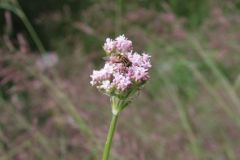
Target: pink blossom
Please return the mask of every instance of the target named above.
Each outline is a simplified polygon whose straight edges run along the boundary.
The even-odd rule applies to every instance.
[[[110,53],[114,51],[116,47],[116,41],[111,40],[113,39],[107,38],[105,43],[104,44],[103,49],[108,53]]]
[[[128,52],[132,50],[132,41],[128,40],[124,35],[122,35],[118,37],[114,40],[113,40],[109,38],[107,38],[105,43],[104,44],[103,48],[107,53],[111,53],[115,51],[117,52],[124,53]]]
[[[128,52],[132,50],[132,41],[131,41],[124,37],[126,36],[122,35],[120,36],[115,39],[116,43],[116,47],[119,52],[124,53]]]
[[[99,87],[99,88],[107,91],[107,92],[111,90],[113,87],[113,86],[109,80],[105,80],[103,81],[102,82],[102,83]]]
[[[98,71],[96,70],[94,70],[92,75],[90,76],[92,79],[92,81],[90,83],[93,85],[95,85],[102,82],[102,81],[110,79],[111,75],[110,71],[109,73],[108,70],[104,69],[102,69]]]
[[[131,61],[133,65],[146,68],[147,69],[151,68],[150,57],[148,54],[144,53],[141,55],[135,52],[136,53],[132,53],[130,51],[127,55],[129,60]]]
[[[130,77],[132,81],[145,81],[149,79],[149,75],[148,70],[142,67],[137,66],[133,66],[129,68],[128,76]]]
[[[114,77],[113,82],[112,82],[115,87],[119,90],[123,91],[127,89],[132,83],[130,80],[131,79],[127,76],[123,76],[125,75],[117,73],[113,75],[115,76]]]
[[[145,68],[146,69],[150,69],[152,66],[150,62],[151,55],[150,57],[148,54],[144,53],[142,55],[142,59],[141,66]]]
[[[113,74],[114,70],[116,70],[117,67],[113,64],[107,63],[105,63],[103,70],[105,70],[105,72],[109,74]]]

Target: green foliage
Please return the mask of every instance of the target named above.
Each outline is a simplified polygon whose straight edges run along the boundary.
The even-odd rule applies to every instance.
[[[172,84],[173,82],[178,91],[178,94],[184,99],[189,100],[187,99],[192,99],[196,93],[196,87],[197,87],[195,82],[194,77],[191,71],[188,67],[184,62],[179,61],[174,64],[173,69],[171,76]]]
[[[163,4],[165,5],[167,4],[170,8],[177,16],[182,17],[186,17],[188,21],[188,26],[191,28],[199,27],[199,26],[203,21],[209,15],[210,9],[209,5],[210,5],[208,0],[200,0],[202,1],[196,0],[139,0],[139,4],[142,6],[150,8],[153,8],[160,11],[164,10]]]
[[[93,0],[80,0],[82,1],[74,0],[57,0],[39,1],[33,1],[23,0],[19,0],[19,2],[22,6],[27,15],[29,15],[30,18],[35,18],[39,16],[44,13],[44,14],[49,13],[49,14],[60,10],[64,13],[64,9],[69,9],[71,12],[73,17],[78,16],[73,14],[75,14],[81,12],[92,4],[93,4]]]
[[[169,0],[168,2],[173,10],[178,16],[182,16],[187,17],[188,21],[188,25],[191,27],[198,27],[208,15],[209,13],[209,1],[207,0],[200,0],[202,1],[196,0],[190,0],[192,1],[186,0]]]

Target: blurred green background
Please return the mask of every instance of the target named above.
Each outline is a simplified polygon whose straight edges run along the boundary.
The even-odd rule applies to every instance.
[[[89,83],[92,70],[100,68],[104,62],[102,58],[104,54],[102,46],[107,37],[114,37],[123,34],[133,41],[134,49],[140,52],[148,52],[152,57],[151,79],[129,107],[122,113],[114,140],[111,155],[111,160],[235,160],[240,159],[240,34],[240,1],[236,0],[118,0],[50,0],[46,1],[34,0],[0,0],[0,160],[100,160],[111,116],[110,102],[108,97],[100,93]]]

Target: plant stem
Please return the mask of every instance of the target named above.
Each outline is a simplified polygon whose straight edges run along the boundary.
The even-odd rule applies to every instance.
[[[30,34],[37,47],[41,53],[41,54],[45,53],[45,48],[44,48],[42,43],[36,32],[32,26],[28,19],[24,13],[23,12],[21,17],[22,21]]]
[[[122,15],[123,5],[122,0],[118,0],[116,3],[116,9],[115,24],[115,28],[116,26],[115,30],[115,34],[117,35],[121,33],[122,27]]]
[[[0,3],[0,8],[1,8],[11,11],[19,17],[22,21],[29,33],[32,39],[36,45],[38,49],[41,53],[42,54],[46,52],[46,51],[42,42],[39,37],[37,33],[34,29],[32,25],[24,12],[21,6],[18,2],[17,0],[15,1],[14,2],[14,3],[5,4]],[[0,1],[1,3],[1,0]]]
[[[31,36],[37,47],[41,53],[42,54],[46,52],[46,51],[42,43],[42,42],[34,29],[25,13],[24,12],[21,6],[18,2],[17,0],[16,2],[16,6],[17,6],[19,10],[19,14],[18,15],[21,19],[28,31]]]
[[[104,149],[102,160],[108,160],[109,158],[110,151],[113,137],[115,132],[117,122],[118,118],[118,114],[114,115],[116,114],[112,114],[112,118],[110,126],[107,137],[106,143]]]

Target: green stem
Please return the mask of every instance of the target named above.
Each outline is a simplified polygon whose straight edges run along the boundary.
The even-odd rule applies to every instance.
[[[46,51],[43,44],[40,39],[37,33],[34,29],[26,15],[23,10],[21,6],[18,2],[17,0],[12,4],[12,3],[7,4],[7,5],[3,3],[2,5],[0,2],[0,8],[1,8],[11,11],[19,17],[22,21],[29,33],[31,37],[36,45],[38,49],[41,53],[42,54],[46,52]]]
[[[25,14],[21,6],[18,2],[17,0],[16,3],[17,8],[18,6],[19,11],[20,11],[18,16],[19,16],[27,29],[32,38],[35,43],[37,47],[41,53],[42,54],[46,52],[44,47],[41,41],[36,32],[31,24],[29,20]]]
[[[41,53],[41,54],[45,53],[45,48],[44,48],[42,43],[33,27],[32,26],[28,19],[24,13],[23,12],[21,17],[22,21],[26,27],[31,36],[37,47]]]
[[[116,14],[115,21],[116,25],[115,23],[116,30],[115,28],[115,34],[117,35],[121,33],[122,25],[122,15],[123,5],[122,0],[118,0],[116,3]]]
[[[118,114],[114,115],[113,113],[111,122],[110,127],[108,133],[107,139],[106,142],[104,149],[102,160],[108,160],[109,158],[110,151],[111,147],[112,141],[116,127],[117,122],[118,118]]]

